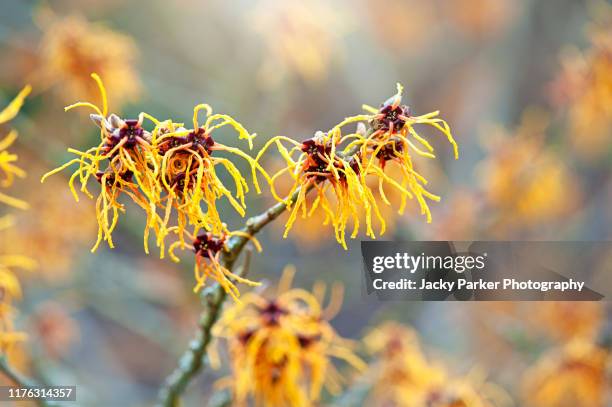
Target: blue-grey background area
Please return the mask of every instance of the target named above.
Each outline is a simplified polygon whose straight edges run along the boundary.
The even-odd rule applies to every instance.
[[[383,241],[363,241],[361,245],[364,264],[364,292],[366,297],[378,300],[440,301],[447,300],[502,301],[592,301],[611,298],[612,286],[598,280],[599,275],[611,274],[612,263],[605,261],[612,248],[612,242],[557,242],[547,241],[520,242],[492,241],[464,242],[430,241],[415,242]],[[481,256],[485,259],[483,269],[474,267],[461,272],[436,265],[430,268],[420,267],[416,270],[392,267],[377,273],[373,268],[374,258],[404,256],[405,252],[409,256],[434,256],[443,258],[468,256],[475,257]],[[563,291],[551,289],[547,291],[524,289],[503,289],[503,279],[513,279],[519,282],[533,281],[538,282],[584,282],[584,287],[580,290],[571,289]],[[416,282],[416,289],[375,289],[373,283],[376,278],[389,282],[399,282],[403,279],[408,279]],[[470,281],[500,282],[499,289],[458,289],[458,279]],[[430,282],[454,282],[453,289],[420,289],[423,280]]]

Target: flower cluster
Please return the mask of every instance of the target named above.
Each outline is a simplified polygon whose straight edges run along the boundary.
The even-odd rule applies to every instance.
[[[31,269],[35,266],[33,261],[25,257],[17,255],[6,255],[0,254],[0,352],[5,352],[12,344],[25,338],[25,334],[14,331],[13,320],[14,311],[12,305],[13,301],[21,297],[21,287],[18,279],[14,272],[14,268]],[[25,174],[22,169],[15,165],[16,155],[8,152],[8,149],[14,141],[17,135],[16,131],[12,130],[4,139],[0,140],[0,187],[3,188],[11,186],[15,177],[23,177]],[[26,97],[30,92],[31,88],[27,85],[4,110],[0,111],[0,124],[6,123],[15,117],[23,104]],[[27,204],[21,200],[11,197],[0,192],[0,203],[26,210]],[[0,230],[7,228],[13,223],[8,216],[1,216],[0,221]]]
[[[459,151],[447,124],[436,112],[413,117],[408,106],[401,104],[402,88],[398,83],[398,92],[378,109],[367,106],[363,107],[371,113],[349,117],[327,132],[317,132],[312,138],[299,142],[283,136],[274,137],[266,143],[255,158],[236,148],[224,145],[215,140],[215,131],[224,126],[231,126],[252,149],[254,134],[250,134],[239,122],[227,115],[214,113],[208,104],[200,104],[194,108],[191,128],[170,119],[160,120],[144,112],[136,118],[128,119],[109,113],[105,87],[97,74],[92,74],[101,94],[102,108],[90,102],[79,102],[65,108],[87,107],[95,112],[90,116],[100,129],[100,143],[86,151],[68,150],[77,157],[45,175],[42,179],[73,165],[79,165],[69,180],[70,189],[78,201],[76,182],[80,182],[80,191],[89,196],[88,183],[93,177],[101,186],[96,202],[98,237],[92,252],[104,241],[113,248],[112,234],[125,207],[120,200],[125,196],[145,211],[147,218],[144,234],[144,250],[148,253],[151,232],[163,258],[166,250],[166,237],[173,234],[177,240],[169,246],[171,259],[179,261],[174,252],[177,248],[191,248],[196,254],[196,290],[203,286],[208,276],[218,281],[231,297],[238,298],[239,292],[231,280],[254,285],[224,267],[220,258],[226,247],[226,238],[240,233],[229,231],[217,209],[217,201],[224,197],[240,216],[245,216],[245,195],[249,190],[249,184],[232,160],[217,153],[222,152],[244,159],[250,167],[253,187],[260,192],[256,174],[261,173],[269,184],[273,198],[291,208],[285,231],[286,236],[300,213],[306,218],[319,209],[324,215],[324,224],[332,223],[336,239],[346,249],[346,230],[350,222],[354,228],[350,236],[354,238],[359,231],[360,223],[365,222],[366,234],[374,239],[373,218],[379,222],[381,236],[386,230],[386,221],[377,201],[392,206],[384,188],[391,188],[395,196],[399,195],[399,214],[403,213],[408,198],[415,198],[429,223],[432,217],[426,200],[440,200],[424,188],[427,182],[414,168],[412,154],[434,159],[434,148],[415,129],[415,125],[428,125],[444,134],[453,147],[456,159]],[[263,155],[272,145],[276,145],[285,163],[284,167],[271,177],[259,163]],[[293,181],[288,196],[280,196],[275,187],[276,179],[288,173]],[[233,191],[224,184],[218,174],[218,168],[223,168],[234,182]],[[345,126],[359,122],[356,132],[344,134]],[[313,201],[306,200],[308,192],[314,189],[316,193]],[[396,167],[391,176],[386,170],[392,163]],[[201,111],[205,114],[204,122],[200,123]],[[289,151],[285,146],[285,142],[293,145]],[[250,235],[242,233],[244,237],[252,240]]]
[[[450,377],[443,366],[428,361],[421,349],[414,331],[400,324],[388,322],[375,329],[364,338],[365,346],[377,359],[369,368],[367,376],[372,386],[366,405],[376,406],[387,405],[406,407],[419,407],[423,406],[440,407],[468,406],[473,407],[492,407],[498,405],[500,401],[508,398],[500,388],[473,377],[457,378]]]
[[[100,129],[100,143],[85,151],[67,149],[77,157],[43,176],[42,182],[49,176],[73,165],[79,165],[69,180],[70,189],[78,201],[76,182],[80,182],[80,191],[93,198],[88,189],[88,183],[92,178],[100,184],[100,192],[96,200],[96,215],[98,222],[98,237],[92,251],[96,250],[102,241],[106,241],[110,247],[114,247],[112,234],[125,207],[120,201],[124,197],[131,200],[146,213],[147,219],[144,234],[144,246],[147,254],[150,235],[153,231],[156,244],[164,258],[166,237],[172,233],[178,240],[171,249],[191,247],[199,260],[206,259],[209,263],[197,279],[199,288],[208,274],[216,279],[230,292],[234,286],[228,279],[228,271],[221,267],[217,257],[224,246],[219,239],[230,234],[217,209],[217,200],[225,197],[240,215],[244,216],[246,208],[244,198],[249,189],[247,181],[229,158],[217,156],[217,152],[224,151],[243,158],[251,165],[254,185],[258,192],[256,170],[267,176],[256,161],[240,150],[220,143],[213,138],[219,128],[229,125],[235,129],[240,139],[246,140],[251,148],[254,135],[250,133],[237,121],[225,114],[213,114],[211,107],[205,104],[195,106],[193,113],[193,128],[169,119],[161,121],[144,112],[134,119],[124,119],[115,114],[109,114],[105,88],[98,74],[91,74],[101,91],[102,108],[88,102],[81,102],[68,106],[66,110],[78,107],[87,107],[95,112],[90,116]],[[224,168],[233,180],[236,188],[233,192],[220,180],[218,167]],[[217,243],[204,248],[201,237],[205,235]],[[202,110],[205,114],[204,124],[199,122],[199,114]],[[148,130],[145,126],[145,119],[153,124]],[[192,239],[188,244],[185,240],[186,235]],[[179,260],[172,252],[171,258]]]
[[[360,371],[366,366],[352,351],[353,344],[337,334],[328,321],[339,310],[342,294],[341,286],[336,286],[332,291],[330,303],[324,310],[321,306],[326,286],[319,284],[312,294],[302,289],[290,288],[293,270],[288,268],[279,283],[277,294],[271,298],[257,293],[250,293],[244,296],[242,302],[227,309],[212,332],[227,342],[232,369],[232,376],[218,384],[231,386],[235,405],[247,405],[250,399],[257,405],[274,406],[309,406],[317,403],[324,385],[332,393],[341,390],[342,378],[331,362],[332,357],[341,359]],[[217,364],[216,352],[211,352],[211,359]]]
[[[325,213],[324,224],[332,223],[337,241],[346,249],[346,229],[349,223],[353,224],[352,239],[357,236],[361,222],[365,222],[366,234],[372,238],[376,237],[373,227],[373,217],[380,223],[380,236],[385,232],[386,224],[373,191],[377,189],[383,204],[391,205],[384,188],[392,188],[401,194],[400,213],[404,211],[407,199],[415,198],[428,222],[432,220],[427,200],[439,201],[439,197],[426,190],[427,180],[414,169],[413,154],[428,158],[435,158],[434,149],[429,142],[418,134],[414,125],[423,124],[431,126],[445,135],[453,147],[455,159],[458,157],[458,149],[447,123],[439,117],[438,111],[414,117],[408,106],[402,104],[402,86],[398,84],[396,94],[381,105],[379,109],[364,105],[364,109],[369,113],[346,118],[327,132],[317,132],[312,138],[299,142],[283,136],[274,137],[267,142],[257,156],[258,161],[269,147],[276,145],[287,165],[272,176],[272,193],[276,199],[293,207],[284,232],[286,237],[300,212],[304,218],[310,216],[318,209]],[[288,173],[294,181],[287,198],[281,198],[275,190],[274,183],[278,177]],[[399,179],[389,176],[384,169],[391,164],[397,165],[401,171]],[[314,188],[317,193],[316,198],[308,208],[306,197],[307,192]],[[344,128],[351,123],[359,123],[356,131],[344,134]],[[372,188],[371,178],[376,179],[377,188]],[[291,149],[286,148],[287,143],[291,145]]]

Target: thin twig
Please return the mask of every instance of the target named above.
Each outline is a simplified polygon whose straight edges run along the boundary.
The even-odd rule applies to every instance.
[[[0,371],[12,382],[16,385],[21,388],[25,388],[38,387],[38,384],[31,379],[24,376],[20,373],[15,370],[9,363],[6,357],[2,355],[0,358]],[[38,405],[42,407],[49,407],[56,405],[47,401],[43,399],[34,399],[33,401]]]
[[[201,369],[204,363],[207,348],[212,338],[211,330],[214,323],[218,320],[222,306],[227,294],[220,285],[216,284],[203,290],[202,297],[206,309],[201,314],[197,332],[194,338],[190,343],[189,348],[181,357],[179,361],[179,365],[167,378],[164,385],[159,392],[158,406],[178,406],[180,396],[191,380]],[[241,276],[245,276],[248,272],[250,265],[252,250],[246,250],[244,263],[235,274]],[[224,266],[231,270],[237,256],[230,262],[224,257]]]
[[[206,307],[201,315],[198,330],[188,349],[180,358],[179,365],[167,378],[158,395],[158,407],[178,407],[180,396],[194,376],[198,374],[203,366],[207,348],[211,340],[211,331],[213,326],[219,318],[222,305],[228,295],[220,284],[216,283],[201,293]],[[241,231],[250,236],[255,235],[268,224],[277,218],[291,205],[296,202],[301,191],[301,187],[298,187],[291,196],[283,202],[279,202],[260,214],[252,217],[247,220],[244,227]],[[227,242],[227,251],[222,254],[222,263],[225,268],[232,270],[235,263],[249,240],[246,236],[232,236]],[[351,156],[359,150],[358,146],[346,152],[343,156]],[[246,267],[234,273],[241,276],[246,272]],[[306,192],[307,194],[314,187],[311,183]]]

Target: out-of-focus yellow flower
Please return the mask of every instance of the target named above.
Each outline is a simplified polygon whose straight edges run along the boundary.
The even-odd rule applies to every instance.
[[[368,378],[372,383],[372,388],[366,405],[391,405],[402,406],[408,404],[403,400],[408,396],[417,398],[416,389],[420,392],[431,381],[438,381],[440,377],[444,378],[447,374],[438,366],[430,366],[422,352],[416,333],[411,329],[398,323],[387,322],[371,331],[364,339],[364,343],[368,351],[375,358],[375,362],[370,364]]]
[[[30,259],[24,256],[12,255],[0,255],[0,353],[4,353],[16,342],[22,341],[26,338],[25,333],[14,331],[13,318],[14,318],[13,301],[21,299],[21,286],[18,279],[14,273],[14,269],[20,269],[31,270],[35,268],[36,264]]]
[[[9,152],[8,149],[14,142],[17,136],[17,132],[13,130],[6,136],[0,140],[0,187],[5,188],[11,186],[16,176],[22,178],[26,175],[23,170],[14,164],[17,159],[17,155]],[[23,104],[25,99],[32,89],[29,85],[22,89],[16,97],[0,113],[0,124],[6,123],[15,117]],[[0,202],[21,209],[27,209],[28,206],[26,202],[17,199],[0,192]]]
[[[40,48],[40,69],[36,74],[42,88],[56,84],[58,90],[66,101],[84,97],[91,100],[98,96],[98,89],[89,77],[92,72],[96,72],[105,79],[108,92],[112,99],[120,103],[134,100],[138,96],[141,86],[134,68],[137,51],[135,44],[129,36],[116,32],[105,26],[89,22],[83,17],[79,15],[60,17],[54,15],[47,7],[37,16],[43,32]]]
[[[284,136],[273,137],[266,143],[257,156],[258,161],[271,145],[275,144],[286,162],[287,166],[272,176],[272,193],[277,200],[293,205],[284,231],[286,236],[300,213],[307,218],[317,209],[326,214],[324,224],[332,224],[337,241],[346,249],[346,229],[349,223],[353,224],[352,239],[357,236],[361,221],[365,220],[366,234],[372,238],[376,237],[372,225],[372,217],[376,218],[380,224],[380,235],[384,234],[386,225],[372,188],[368,178],[375,178],[380,199],[384,204],[392,205],[385,193],[385,186],[396,189],[401,196],[399,214],[403,213],[407,199],[415,198],[418,202],[422,213],[431,221],[431,214],[425,198],[437,201],[439,197],[426,190],[424,186],[428,182],[413,168],[412,153],[429,158],[435,158],[433,146],[415,131],[414,125],[421,124],[429,125],[443,133],[453,146],[456,159],[459,151],[447,123],[438,117],[438,111],[419,116],[412,116],[409,107],[401,104],[402,87],[398,84],[397,94],[381,105],[380,110],[364,105],[364,109],[371,113],[348,117],[326,133],[317,132],[314,137],[300,143]],[[295,203],[279,197],[273,182],[283,174],[288,174],[295,180],[289,196],[299,190]],[[397,179],[391,178],[384,169],[390,163],[397,165],[401,173]],[[349,134],[342,134],[343,127],[353,123],[359,123],[357,131]],[[316,189],[317,195],[311,206],[307,206],[306,194],[311,189]],[[292,147],[289,151],[282,142],[292,143]],[[411,140],[417,142],[428,151],[424,151]],[[366,130],[364,122],[368,123],[370,130]]]
[[[260,71],[261,83],[268,85],[277,85],[283,77],[295,75],[307,81],[317,82],[323,79],[327,74],[333,61],[338,57],[342,48],[340,44],[340,37],[346,30],[346,24],[342,15],[335,10],[331,3],[319,0],[312,0],[307,3],[296,0],[288,0],[280,2],[272,0],[261,0],[250,18],[253,22],[248,25],[253,27],[263,38],[267,51],[267,55]]]
[[[256,293],[250,293],[244,296],[242,302],[226,310],[214,329],[214,335],[224,339],[227,343],[231,360],[232,376],[219,382],[220,386],[231,386],[233,401],[238,406],[249,405],[249,399],[259,406],[289,406],[294,407],[317,405],[323,386],[333,393],[337,393],[341,388],[343,378],[336,370],[331,361],[331,357],[341,359],[358,369],[364,369],[365,365],[352,351],[354,344],[340,337],[327,321],[339,310],[342,295],[340,286],[335,286],[332,292],[330,303],[324,310],[321,306],[325,288],[319,283],[311,293],[299,288],[290,289],[293,270],[286,270],[278,287],[278,293],[272,298]],[[211,352],[211,360],[218,364],[216,352]]]
[[[562,68],[553,84],[553,98],[557,104],[567,109],[570,125],[567,133],[575,150],[585,158],[593,158],[606,154],[612,143],[612,6],[606,2],[600,2],[598,6],[597,22],[593,24],[590,34],[591,47],[582,52],[577,49],[568,49],[562,56]]]
[[[580,339],[589,341],[593,341],[599,333],[603,325],[605,313],[605,305],[600,302],[561,302],[556,301],[539,303],[535,306],[531,306],[529,310],[529,316],[527,316],[536,327],[552,338],[564,342],[570,341],[574,339]]]
[[[469,377],[458,379],[450,378],[443,366],[429,362],[421,350],[416,334],[413,330],[394,322],[387,322],[376,328],[364,338],[364,342],[369,351],[375,358],[366,375],[372,386],[369,396],[365,404],[371,406],[419,407],[427,406],[436,407],[491,407],[499,404],[492,400],[499,400],[505,402],[508,398],[504,391],[489,383],[485,383],[480,377],[477,381]]]
[[[71,194],[64,186],[65,179],[58,177],[47,180],[44,185],[40,185],[37,178],[31,175],[42,172],[41,166],[29,164],[29,170],[30,176],[20,184],[23,193],[22,197],[31,207],[30,211],[14,214],[13,218],[18,227],[13,227],[0,231],[0,239],[3,247],[10,253],[20,253],[32,259],[36,260],[39,266],[35,275],[38,279],[43,278],[49,283],[64,283],[71,274],[73,267],[78,260],[78,254],[89,242],[96,229],[96,223],[92,216],[93,206],[85,202],[75,204]],[[70,212],[70,222],[66,221],[66,212]],[[25,155],[21,159],[27,161],[30,157]],[[53,195],[53,199],[48,198]]]
[[[495,223],[490,227],[494,234],[507,236],[507,232],[527,228],[534,228],[548,223],[566,214],[576,206],[580,194],[578,181],[566,166],[562,158],[544,145],[544,135],[549,121],[541,114],[535,111],[526,111],[521,124],[512,135],[500,127],[486,133],[486,147],[489,151],[489,155],[480,165],[477,172],[483,189],[485,201],[496,214]]]
[[[552,350],[541,358],[524,376],[523,391],[527,407],[571,407],[578,406],[603,407],[610,393],[610,382],[607,371],[610,359],[607,351],[589,342],[577,341],[570,342],[561,348]]]
[[[14,343],[25,339],[25,334],[14,331],[13,320],[14,311],[12,306],[13,300],[21,298],[21,287],[19,281],[14,272],[15,268],[28,270],[35,268],[35,263],[25,256],[0,254],[0,353],[5,353]],[[16,132],[12,130],[6,138],[0,141],[0,188],[9,187],[13,182],[15,176],[22,177],[26,174],[13,163],[17,160],[17,156],[7,151],[16,138]],[[17,115],[31,89],[30,86],[26,86],[8,106],[0,112],[0,124],[10,121]],[[0,203],[23,209],[28,207],[25,202],[0,193]],[[6,217],[0,217],[0,230],[12,225],[10,220]]]

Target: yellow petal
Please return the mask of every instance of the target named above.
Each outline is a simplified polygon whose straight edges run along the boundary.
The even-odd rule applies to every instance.
[[[6,108],[0,112],[0,124],[9,121],[15,117],[21,108],[23,104],[25,99],[31,91],[31,85],[26,85]]]

